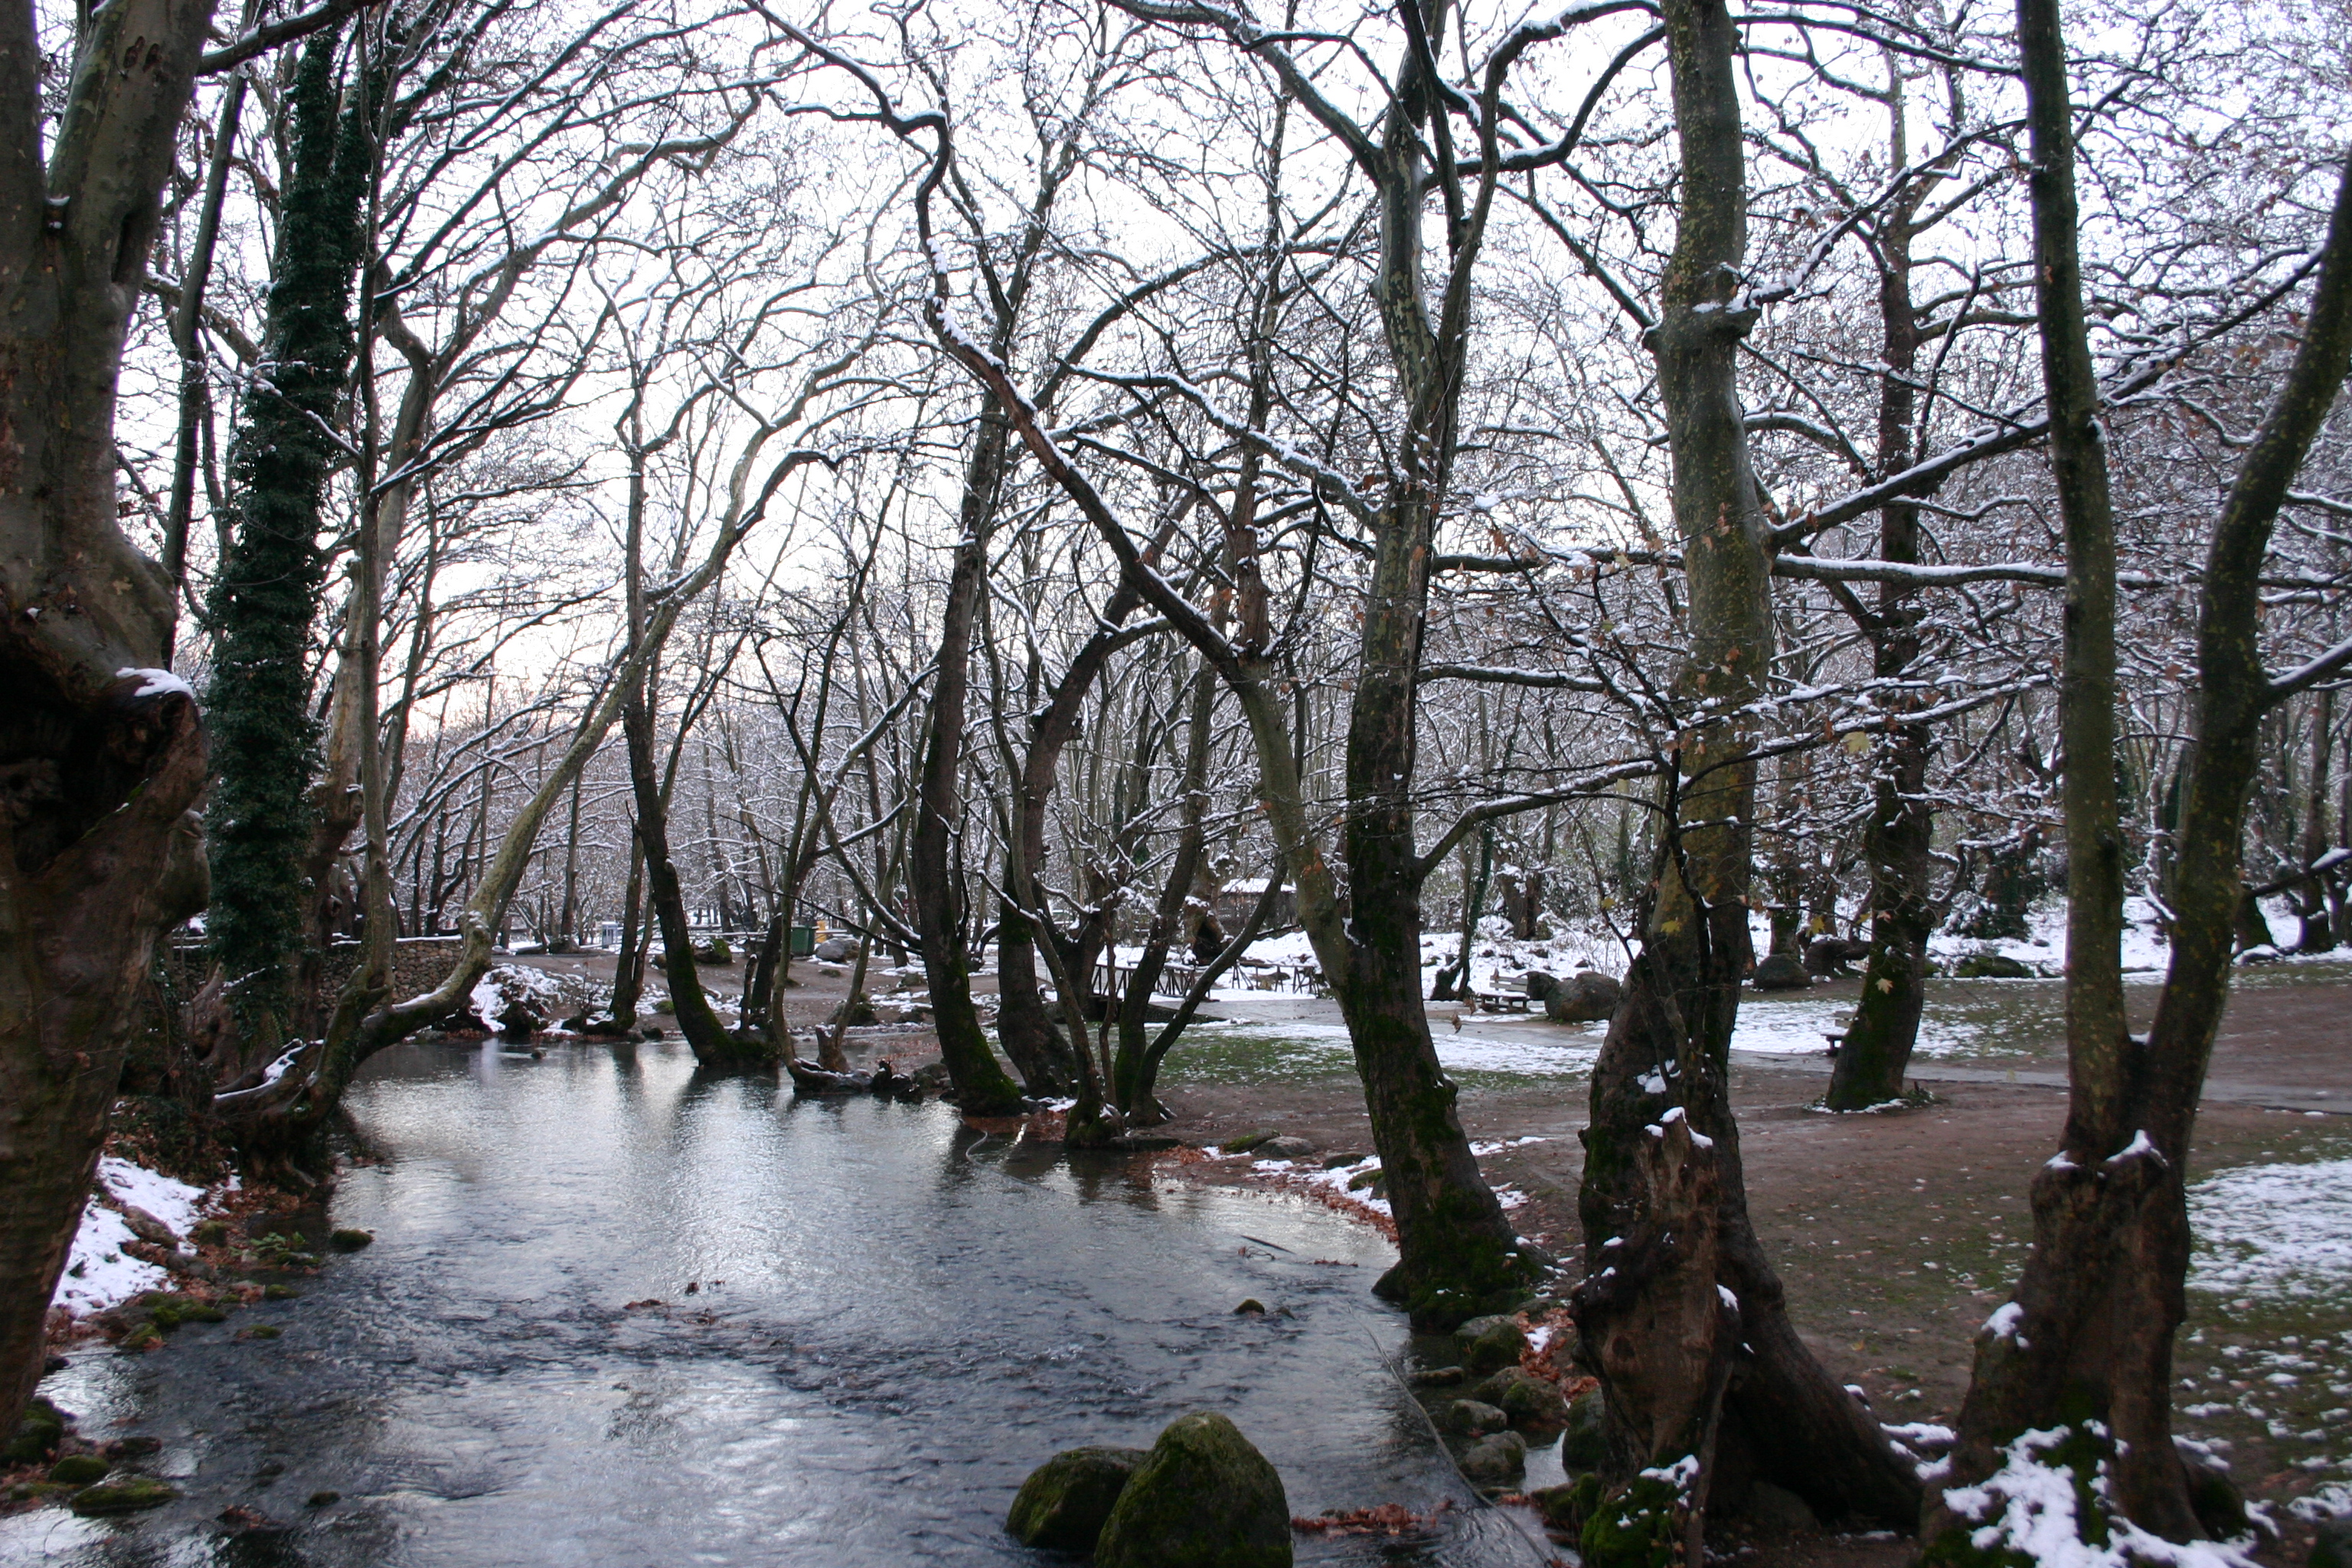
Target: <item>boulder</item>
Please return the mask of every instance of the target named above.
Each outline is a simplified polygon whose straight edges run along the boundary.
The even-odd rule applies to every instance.
[[[1819,1522],[1811,1507],[1799,1495],[1769,1481],[1759,1480],[1752,1483],[1739,1510],[1745,1518],[1768,1530],[1783,1533],[1819,1529]]]
[[[1526,1341],[1525,1332],[1513,1319],[1503,1315],[1473,1318],[1455,1330],[1455,1340],[1465,1366],[1473,1373],[1485,1373],[1517,1365]]]
[[[1276,1159],[1297,1160],[1312,1155],[1316,1151],[1316,1146],[1307,1139],[1293,1134],[1285,1134],[1265,1141],[1256,1151],[1261,1157]]]
[[[1444,1430],[1462,1435],[1475,1436],[1507,1428],[1510,1419],[1501,1408],[1476,1399],[1456,1399],[1446,1404],[1441,1412],[1440,1424]]]
[[[1501,1410],[1512,1426],[1548,1431],[1559,1429],[1565,1424],[1568,1410],[1556,1384],[1515,1364],[1496,1373],[1474,1389],[1472,1396]]]
[[[1584,971],[1556,985],[1543,1002],[1546,1016],[1553,1022],[1574,1023],[1605,1022],[1612,1016],[1622,994],[1618,980],[1596,971]]]
[[[167,1224],[145,1209],[134,1205],[124,1204],[121,1210],[121,1218],[136,1238],[169,1249],[181,1246],[181,1239]]]
[[[68,1505],[75,1513],[89,1516],[107,1516],[136,1512],[163,1506],[178,1499],[179,1490],[161,1480],[142,1475],[124,1475],[84,1489],[70,1499]]]
[[[67,1456],[57,1460],[48,1470],[47,1479],[50,1483],[78,1488],[86,1487],[104,1479],[112,1468],[107,1459],[95,1453],[81,1453]]]
[[[1476,1486],[1505,1486],[1516,1480],[1524,1473],[1527,1451],[1525,1440],[1516,1432],[1506,1430],[1480,1439],[1459,1456],[1457,1463],[1464,1477]]]
[[[1521,977],[1521,989],[1531,1002],[1541,1003],[1548,1001],[1560,987],[1562,983],[1559,977],[1544,972],[1530,970]]]
[[[2028,963],[1998,952],[1981,952],[1964,956],[1956,964],[1952,973],[1959,978],[1994,978],[2024,979],[2036,977],[2036,971]]]
[[[1604,1425],[1604,1396],[1599,1389],[1591,1390],[1570,1403],[1560,1451],[1563,1467],[1570,1472],[1588,1472],[1600,1468],[1608,1458]]]
[[[856,944],[845,938],[836,936],[816,945],[813,954],[819,962],[833,963],[845,963],[854,960],[856,952]]]
[[[1792,953],[1769,954],[1758,962],[1750,978],[1752,985],[1759,991],[1777,991],[1807,988],[1812,984],[1812,977],[1802,962]]]
[[[1097,1568],[1289,1568],[1293,1561],[1289,1508],[1281,1480],[1274,1468],[1226,1417],[1212,1412],[1192,1412],[1166,1427],[1118,1497],[1096,1544]]]
[[[1145,1449],[1086,1446],[1058,1454],[1030,1474],[1020,1489],[1007,1517],[1007,1531],[1025,1546],[1090,1553],[1118,1497],[1148,1453]]]
[[[1802,961],[1804,969],[1816,977],[1846,975],[1848,963],[1867,960],[1870,945],[1865,942],[1824,936],[1816,939],[1807,944]]]

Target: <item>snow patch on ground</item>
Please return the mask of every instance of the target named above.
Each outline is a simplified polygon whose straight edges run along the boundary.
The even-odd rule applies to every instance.
[[[128,1160],[110,1155],[100,1159],[97,1185],[70,1248],[67,1267],[51,1300],[78,1316],[103,1310],[146,1291],[166,1288],[169,1279],[164,1268],[122,1251],[124,1245],[136,1239],[116,1205],[131,1205],[145,1210],[184,1237],[201,1216],[205,1197],[204,1190],[140,1166]]]
[[[2229,1170],[2193,1185],[2188,1193],[2191,1224],[2199,1246],[2189,1281],[2191,1288],[2220,1292],[2248,1292],[2305,1298],[2334,1296],[2352,1290],[2352,1158],[2300,1164],[2264,1164]]]
[[[1970,1544],[1982,1552],[2015,1552],[2042,1568],[2146,1568],[2160,1564],[2177,1568],[2253,1568],[2252,1536],[2228,1542],[2169,1542],[2115,1515],[2105,1519],[2107,1540],[2103,1545],[2084,1542],[2076,1474],[2063,1466],[2045,1462],[2043,1454],[2066,1441],[2071,1433],[2060,1428],[2025,1432],[2004,1450],[2004,1467],[1981,1485],[1947,1490],[1945,1500],[1955,1512],[1977,1525],[1970,1532]],[[2089,1489],[2103,1500],[2107,1488],[2104,1463]]]

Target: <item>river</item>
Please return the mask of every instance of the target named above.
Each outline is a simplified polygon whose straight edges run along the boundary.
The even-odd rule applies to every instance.
[[[165,1445],[152,1468],[184,1490],[181,1502],[122,1522],[85,1521],[52,1508],[0,1521],[0,1561],[100,1565],[676,1568],[686,1564],[1047,1563],[1003,1533],[1003,1515],[1025,1472],[1056,1450],[1083,1443],[1145,1444],[1175,1414],[1203,1405],[1228,1413],[1282,1472],[1294,1515],[1388,1502],[1454,1509],[1419,1548],[1366,1537],[1299,1538],[1301,1563],[1496,1565],[1538,1560],[1507,1518],[1477,1505],[1384,1363],[1405,1348],[1404,1323],[1367,1292],[1393,1254],[1376,1235],[1296,1200],[1155,1181],[1133,1161],[1074,1163],[1009,1133],[981,1134],[940,1104],[795,1101],[765,1079],[701,1079],[682,1047],[556,1047],[541,1058],[490,1046],[405,1045],[372,1062],[349,1105],[378,1158],[344,1174],[333,1222],[374,1232],[372,1247],[329,1262],[297,1300],[260,1304],[142,1357],[89,1345],[43,1387],[95,1437],[150,1434]],[[215,1521],[231,1506],[267,1515],[270,1527],[237,1530]],[[1234,1315],[1245,1296],[1277,1310],[1264,1318]]]

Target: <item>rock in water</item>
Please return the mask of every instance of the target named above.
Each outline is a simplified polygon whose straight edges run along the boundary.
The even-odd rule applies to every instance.
[[[1791,990],[1810,987],[1813,979],[1800,958],[1792,954],[1769,954],[1757,963],[1751,980],[1752,986],[1760,991]]]
[[[178,1490],[165,1482],[142,1475],[130,1475],[101,1482],[77,1492],[68,1500],[68,1506],[76,1513],[92,1517],[116,1515],[140,1511],[166,1505],[180,1497]]]
[[[1027,1477],[1009,1512],[1006,1528],[1013,1537],[1026,1546],[1082,1552],[1092,1552],[1112,1508],[1149,1451],[1138,1448],[1086,1447],[1059,1453]]]
[[[1501,1409],[1511,1426],[1544,1431],[1560,1429],[1566,1423],[1567,1410],[1557,1385],[1516,1365],[1502,1369],[1474,1390],[1474,1397]]]
[[[1495,1315],[1471,1319],[1455,1330],[1455,1340],[1465,1366],[1473,1373],[1484,1373],[1517,1364],[1527,1340],[1523,1329],[1509,1316]]]
[[[1121,1491],[1095,1548],[1097,1568],[1290,1568],[1293,1559],[1288,1507],[1281,1479],[1273,1467],[1225,1416],[1212,1412],[1191,1412],[1169,1425]]]
[[[1461,1454],[1458,1463],[1463,1476],[1475,1485],[1500,1485],[1516,1481],[1525,1470],[1527,1442],[1517,1432],[1506,1431],[1484,1437]]]

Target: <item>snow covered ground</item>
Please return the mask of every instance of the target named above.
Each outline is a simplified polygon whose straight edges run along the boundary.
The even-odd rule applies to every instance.
[[[2275,1163],[2230,1169],[2193,1185],[2189,1194],[2192,1226],[2199,1248],[2189,1279],[2190,1288],[2235,1295],[2352,1299],[2352,1158],[2297,1164]]]
[[[128,1160],[109,1154],[100,1160],[97,1188],[87,1206],[52,1303],[79,1316],[102,1310],[142,1292],[167,1288],[169,1277],[162,1267],[132,1257],[121,1248],[135,1238],[121,1210],[125,1205],[146,1211],[184,1238],[204,1214],[205,1191],[140,1166]]]

